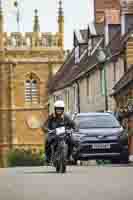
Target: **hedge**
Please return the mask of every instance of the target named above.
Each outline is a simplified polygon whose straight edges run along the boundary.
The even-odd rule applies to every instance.
[[[10,167],[23,166],[41,166],[45,164],[45,156],[43,151],[41,151],[38,153],[33,153],[31,149],[26,150],[22,149],[15,149],[11,151],[8,155],[8,164]]]

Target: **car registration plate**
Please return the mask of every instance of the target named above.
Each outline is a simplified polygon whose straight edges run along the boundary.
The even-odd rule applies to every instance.
[[[102,143],[103,144],[99,143],[101,144],[94,144],[92,145],[92,149],[110,149],[111,148],[110,144],[106,144]]]

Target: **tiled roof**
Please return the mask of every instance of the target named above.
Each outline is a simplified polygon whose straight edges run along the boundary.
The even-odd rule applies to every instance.
[[[55,76],[51,82],[50,80],[49,88],[49,92],[52,93],[57,90],[62,89],[69,86],[70,85],[75,81],[80,78],[91,70],[95,68],[98,63],[97,61],[96,52],[91,56],[88,56],[88,52],[86,48],[86,50],[84,50],[84,56],[80,63],[77,65],[75,65],[74,52],[74,48],[66,61],[64,64],[60,69]],[[122,50],[124,49],[125,41],[127,41],[130,31],[122,37],[121,36],[121,31],[119,30],[115,35],[106,48],[106,52],[110,53],[110,57],[112,57],[121,53]]]
[[[57,72],[57,73],[52,81],[52,83],[50,80],[49,88],[49,92],[51,93],[57,90],[62,89],[68,86],[74,81],[79,78],[82,74],[86,73],[87,70],[88,72],[88,67],[96,65],[97,61],[96,60],[96,54],[95,54],[92,56],[88,57],[88,53],[86,50],[85,55],[82,60],[79,64],[80,65],[75,65],[74,52],[72,52],[71,57],[69,60],[69,62],[64,64],[61,68],[61,70]]]
[[[124,51],[125,43],[128,39],[129,35],[133,32],[133,27],[131,28],[130,28],[126,34],[122,36],[121,35],[121,30],[117,30],[119,31],[117,32],[109,43],[106,49],[108,50],[111,55],[114,55],[120,53],[123,49]]]
[[[132,65],[129,69],[118,82],[113,89],[114,89],[115,93],[114,91],[113,95],[119,94],[118,93],[126,87],[131,83],[132,85],[132,89],[133,87],[133,67]]]
[[[49,87],[49,91],[50,93],[54,90],[55,90],[61,86],[58,85],[60,85],[62,81],[63,83],[63,78],[65,78],[66,73],[70,73],[71,71],[71,67],[73,66],[74,62],[74,48],[67,58],[62,66],[56,74],[52,79],[53,80],[49,80],[48,87]]]
[[[109,43],[107,47],[107,49],[111,52],[109,53],[113,55],[114,54],[115,54],[120,51],[121,41],[121,30],[117,30],[119,31],[117,32]]]

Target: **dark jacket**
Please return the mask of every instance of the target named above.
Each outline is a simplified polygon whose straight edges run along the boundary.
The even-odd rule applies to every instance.
[[[47,128],[51,130],[64,126],[67,128],[67,127],[70,128],[75,129],[75,125],[74,121],[70,118],[71,117],[65,114],[60,118],[57,118],[55,114],[51,114],[53,115],[50,115],[45,125],[46,127],[47,125]]]

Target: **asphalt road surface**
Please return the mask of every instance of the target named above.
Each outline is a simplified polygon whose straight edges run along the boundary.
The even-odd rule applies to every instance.
[[[0,200],[133,200],[133,167],[116,166],[96,167],[97,166],[80,167],[76,167],[68,167],[68,171],[65,175],[56,174],[54,168],[47,167],[31,168],[22,168],[4,169],[0,169]]]

